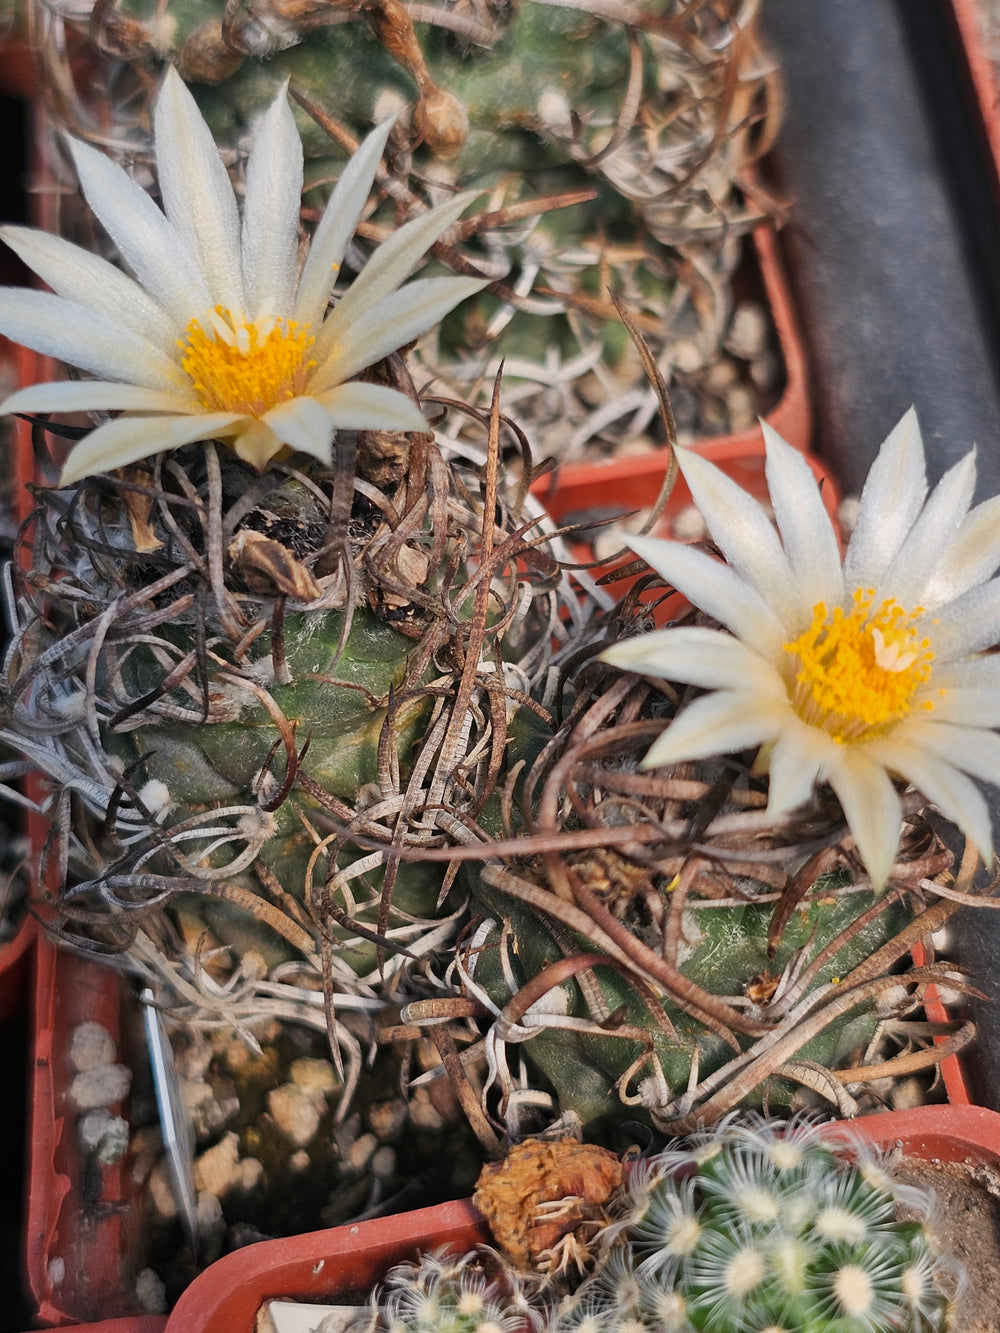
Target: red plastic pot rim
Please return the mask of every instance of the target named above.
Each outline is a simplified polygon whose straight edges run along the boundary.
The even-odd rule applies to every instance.
[[[948,0],[952,25],[960,40],[965,61],[965,74],[975,97],[979,128],[987,146],[993,169],[992,189],[995,203],[1000,206],[1000,73],[985,45],[981,29],[980,4],[977,0]]]
[[[21,1011],[28,991],[27,980],[32,950],[37,936],[37,923],[29,912],[20,923],[14,935],[8,940],[0,944],[0,1022]]]
[[[887,1111],[849,1121],[832,1122],[824,1131],[839,1136],[859,1138],[877,1148],[888,1149],[898,1146],[904,1153],[930,1161],[951,1162],[984,1162],[994,1166],[1000,1164],[1000,1112],[978,1106],[941,1104],[896,1111]]]
[[[202,1272],[183,1293],[167,1321],[165,1333],[251,1333],[260,1304],[269,1297],[324,1298],[354,1294],[363,1300],[393,1264],[427,1251],[447,1246],[460,1253],[488,1240],[487,1224],[469,1200],[461,1200],[380,1219],[254,1244],[224,1256]]]
[[[94,1323],[67,1325],[61,1325],[63,1333],[166,1333],[167,1315],[140,1315],[132,1317],[127,1317],[104,1320]]]
[[[585,515],[588,511],[625,513],[650,506],[655,502],[669,465],[669,455],[665,449],[644,455],[598,463],[565,466],[542,478],[532,487],[532,492],[554,518],[559,520]],[[720,438],[697,451],[760,500],[768,498],[765,477],[766,448],[760,427],[745,436]],[[836,519],[840,499],[839,490],[832,476],[818,457],[804,450],[803,455],[821,487],[824,505],[832,520]],[[691,495],[683,477],[678,473],[660,523],[691,502]]]
[[[99,1202],[88,1214],[83,1200],[84,1158],[75,1129],[79,1112],[69,1101],[68,1090],[73,1072],[69,1066],[68,1051],[71,1030],[83,1020],[97,1021],[117,1043],[121,1035],[121,979],[112,971],[83,956],[56,947],[41,931],[37,942],[33,1016],[34,1042],[28,1127],[29,1149],[24,1238],[26,1278],[42,1323],[60,1326],[106,1317],[139,1317],[139,1305],[127,1282],[129,1240],[135,1240],[126,1203],[131,1184],[125,1159],[101,1170]]]

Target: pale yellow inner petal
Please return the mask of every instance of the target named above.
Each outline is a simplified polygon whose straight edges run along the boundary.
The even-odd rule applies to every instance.
[[[256,322],[248,321],[219,305],[202,321],[192,318],[178,344],[182,352],[182,364],[206,411],[228,411],[259,418],[276,405],[301,395],[316,362],[307,356],[315,340],[309,325],[282,318],[269,318]]]
[[[838,743],[852,743],[883,735],[917,708],[929,712],[934,704],[928,696],[915,703],[916,692],[930,679],[934,655],[929,641],[916,626],[924,608],[906,611],[891,597],[874,606],[874,590],[857,589],[850,610],[835,606],[831,612],[823,601],[815,605],[812,623],[798,638],[782,646],[792,659],[791,703],[805,723],[825,729]]]

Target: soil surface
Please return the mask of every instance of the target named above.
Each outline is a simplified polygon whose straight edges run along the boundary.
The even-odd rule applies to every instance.
[[[1000,1333],[1000,1173],[980,1163],[960,1163],[924,1162],[907,1157],[894,1174],[898,1179],[933,1190],[935,1197],[934,1229],[944,1250],[964,1264],[968,1277],[965,1289],[956,1305],[948,1333]]]

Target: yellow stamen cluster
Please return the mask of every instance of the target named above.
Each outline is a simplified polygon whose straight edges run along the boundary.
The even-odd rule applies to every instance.
[[[250,323],[219,305],[202,322],[192,318],[179,345],[182,352],[182,365],[207,411],[239,413],[259,417],[278,404],[301,394],[315,361],[306,358],[314,339],[309,326],[276,317]]]
[[[908,613],[891,598],[873,607],[874,590],[857,589],[850,610],[835,606],[831,612],[822,601],[815,606],[812,623],[802,635],[783,646],[793,659],[794,683],[792,690],[792,706],[805,722],[825,729],[840,743],[850,743],[883,734],[913,711],[916,692],[930,678],[933,656],[928,639],[920,636],[915,623],[924,611],[919,607]],[[929,711],[934,704],[926,697],[918,706]]]

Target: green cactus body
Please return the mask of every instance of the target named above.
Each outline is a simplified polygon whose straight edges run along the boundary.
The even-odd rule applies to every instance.
[[[307,764],[310,777],[329,796],[353,803],[361,790],[377,782],[379,745],[389,727],[392,748],[405,775],[431,707],[430,697],[417,694],[389,713],[388,694],[402,683],[412,642],[363,607],[355,615],[347,641],[341,652],[342,613],[290,614],[282,627],[288,684],[268,683],[269,694],[294,729],[300,749],[308,737]],[[164,832],[220,805],[249,810],[258,804],[263,774],[273,790],[283,775],[285,759],[274,755],[276,733],[274,719],[258,698],[231,685],[224,687],[232,707],[230,719],[209,724],[171,721],[106,738],[107,749],[144,775],[143,793],[161,802],[160,827]],[[276,810],[256,816],[268,821],[268,835],[259,850],[258,863],[272,872],[283,890],[304,904],[308,880],[318,889],[337,873],[337,856],[316,858],[313,826],[321,804],[296,786]],[[180,894],[173,902],[190,930],[199,919],[241,956],[250,948],[258,950],[270,968],[294,955],[288,944],[268,924],[209,892],[201,895]],[[433,917],[441,889],[441,873],[412,863],[401,868],[393,889],[393,919]],[[357,923],[377,931],[384,868],[374,867],[353,906],[341,895],[339,907]],[[353,941],[343,959],[356,971],[366,975],[375,965],[375,944],[330,921],[330,938]],[[161,674],[150,658],[133,652],[121,677],[125,693],[139,698]],[[245,671],[262,682],[272,675],[269,633],[256,641],[252,660],[243,663]],[[226,877],[226,884],[259,893],[260,885],[249,872],[239,871]],[[230,847],[208,855],[208,863],[222,869],[232,858]]]
[[[815,952],[860,916],[873,900],[871,894],[827,894],[819,884],[804,909],[795,912],[785,931],[777,958],[767,954],[772,905],[748,903],[737,907],[691,909],[685,914],[686,953],[681,968],[685,977],[717,996],[742,996],[760,974],[778,973],[800,948]],[[526,1059],[555,1091],[561,1111],[574,1111],[586,1123],[608,1114],[624,1089],[615,1087],[643,1053],[643,1043],[630,1039],[546,1024],[544,1013],[567,1013],[581,1019],[590,1011],[576,982],[572,980],[550,994],[535,1010],[539,1026],[523,1046]],[[703,1079],[733,1056],[726,1042],[667,998],[660,1002],[676,1036],[666,1032],[625,976],[608,966],[593,971],[608,1013],[616,1015],[614,1025],[641,1030],[658,1061],[669,1092],[676,1095],[686,1087],[695,1057]],[[565,937],[559,943],[541,919],[480,881],[474,891],[510,929],[508,964],[501,961],[501,928],[476,945],[475,978],[499,1008],[511,1001],[511,972],[519,987],[564,956]],[[816,1061],[831,1069],[871,1039],[879,1020],[874,1006],[865,1003],[803,1045],[795,1058]],[[900,906],[883,913],[834,955],[812,985],[834,984],[895,934],[908,917]],[[627,1091],[654,1112],[662,1097],[646,1066],[629,1084]],[[779,1102],[791,1094],[791,1085],[770,1087],[770,1096]],[[585,953],[588,941],[575,937],[576,948]]]
[[[339,651],[344,619],[341,612],[288,615],[284,622],[284,651],[289,683],[274,682],[269,631],[254,643],[252,657],[243,663],[244,670],[259,678],[295,730],[300,744],[309,737],[310,770],[329,794],[352,798],[361,786],[376,779],[378,739],[388,714],[387,695],[402,683],[412,642],[363,607],[355,616],[346,645]],[[129,734],[148,778],[163,781],[177,804],[190,805],[226,797],[248,796],[266,764],[274,742],[273,719],[259,699],[235,685],[223,686],[232,704],[232,720],[211,724],[179,723]],[[429,705],[427,699],[407,703],[392,723],[398,750],[406,761]],[[152,688],[162,675],[150,658],[131,654],[123,685],[136,698]]]
[[[958,1266],[940,1256],[933,1232],[930,1195],[898,1183],[862,1148],[856,1165],[824,1141],[809,1124],[753,1121],[742,1125],[730,1120],[703,1134],[693,1147],[678,1147],[638,1165],[624,1191],[620,1219],[602,1236],[603,1255],[594,1274],[564,1305],[555,1322],[556,1333],[598,1333],[667,1329],[672,1333],[920,1333],[937,1333],[947,1327],[950,1307],[965,1278]],[[897,1221],[900,1204],[920,1220]]]
[[[260,981],[285,1017],[290,1006],[313,1023],[325,1021],[315,1002],[303,1009],[302,992],[323,985],[377,1008],[422,955],[443,946],[458,927],[463,897],[451,892],[445,866],[392,855],[394,838],[403,847],[445,841],[437,817],[456,818],[486,797],[486,761],[522,730],[533,753],[539,721],[509,696],[531,688],[518,663],[526,652],[543,671],[552,620],[522,595],[514,558],[496,572],[487,598],[474,593],[479,513],[462,503],[479,481],[444,463],[381,484],[410,535],[386,552],[390,531],[370,502],[371,480],[347,521],[348,572],[310,573],[328,535],[332,472],[308,462],[285,478],[258,478],[227,457],[221,463],[218,529],[232,512],[221,581],[212,582],[197,550],[204,534],[182,497],[168,487],[151,517],[138,521],[125,494],[86,481],[72,496],[73,519],[55,533],[66,502],[56,491],[44,494],[32,558],[46,614],[23,602],[24,651],[11,662],[10,697],[18,701],[5,734],[66,792],[52,813],[66,851],[58,906],[82,933],[141,955],[160,981],[199,975],[201,955],[214,948],[216,975],[246,974]],[[454,483],[443,529],[433,532],[425,486],[442,486],[449,475]],[[272,1002],[244,993],[247,1020]],[[185,476],[201,477],[202,457],[191,450]],[[169,591],[147,593],[166,568]],[[458,709],[457,679],[467,679],[464,710]],[[520,613],[513,625],[506,608],[516,592]],[[551,581],[543,600],[564,595]],[[218,996],[208,991],[206,1022]]]

